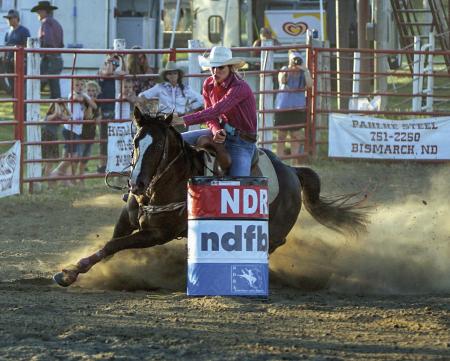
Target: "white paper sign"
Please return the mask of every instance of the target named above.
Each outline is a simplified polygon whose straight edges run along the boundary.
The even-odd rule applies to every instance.
[[[108,123],[108,144],[107,151],[108,155],[107,166],[107,171],[121,172],[126,168],[130,166],[133,146],[132,123],[131,122],[119,123]]]
[[[3,197],[11,195],[20,193],[20,155],[21,151],[20,142],[18,141],[5,153],[0,155],[0,197]]]
[[[450,158],[450,117],[441,117],[406,120],[390,120],[358,115],[329,114],[329,157],[389,159],[445,160]]]

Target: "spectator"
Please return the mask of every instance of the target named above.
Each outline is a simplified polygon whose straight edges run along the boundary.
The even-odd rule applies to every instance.
[[[284,111],[275,113],[274,126],[294,126],[288,130],[280,129],[278,131],[277,154],[280,156],[289,154],[288,150],[284,148],[288,134],[291,141],[291,154],[302,153],[300,146],[301,128],[300,124],[306,124],[306,113],[305,109],[306,105],[305,89],[312,87],[312,80],[309,71],[304,64],[303,59],[299,53],[291,50],[289,53],[289,61],[288,66],[283,66],[278,75],[278,79],[280,86],[280,92],[276,95],[275,108]],[[298,91],[292,92],[287,92],[283,90],[294,90],[298,88]]]
[[[55,122],[60,121],[62,122],[70,120],[70,113],[63,99],[58,99],[58,101],[51,104],[48,110],[44,119],[45,122]],[[60,124],[45,124],[42,128],[42,141],[57,141],[58,137],[58,133],[60,128]],[[59,144],[43,144],[42,147],[42,159],[55,159],[60,157]],[[43,165],[43,173],[46,177],[50,175],[52,166],[51,162],[44,162]]]
[[[73,92],[68,99],[73,100],[72,107],[72,122],[65,123],[63,129],[63,136],[66,141],[70,141],[72,143],[66,143],[64,147],[65,149],[65,158],[70,158],[81,157],[83,153],[83,149],[82,144],[76,142],[82,139],[81,138],[83,124],[81,122],[84,118],[84,113],[87,108],[91,106],[94,110],[98,108],[96,104],[85,92],[83,79],[74,79]],[[62,176],[66,175],[70,165],[72,170],[71,174],[75,175],[79,166],[80,161],[78,160],[73,161],[65,160],[58,165],[56,169],[51,172],[51,177]],[[75,180],[71,182],[66,182],[65,185],[70,185],[75,184]]]
[[[36,12],[41,23],[38,34],[41,48],[64,48],[63,37],[63,30],[58,21],[53,18],[53,10],[59,9],[48,2],[50,1],[39,1],[38,5],[34,6],[31,10],[31,12]],[[49,54],[43,54],[41,62],[41,74],[48,74],[55,75],[60,74],[63,68],[63,62],[61,54],[53,53]],[[60,98],[61,96],[60,84],[59,79],[48,79],[50,90],[50,98],[55,99]]]
[[[121,92],[118,97],[120,100],[115,103],[115,120],[131,120],[132,111],[136,98],[133,88],[133,81],[130,79],[125,79],[122,83],[122,88]]]
[[[184,85],[182,81],[184,73],[181,68],[177,66],[175,62],[169,61],[164,69],[160,72],[160,76],[163,82],[158,84],[151,88],[139,94],[139,98],[144,98],[149,99],[155,97],[159,99],[159,111],[165,113],[170,113],[175,112],[178,116],[182,116],[186,114],[200,110],[203,106],[203,99],[201,94],[195,91],[188,85]]]
[[[259,38],[255,40],[252,46],[255,47],[261,47],[262,45],[262,41],[265,40],[273,40],[273,45],[276,46],[281,45],[281,44],[277,39],[273,37],[272,32],[269,28],[263,27],[260,29]],[[253,51],[251,56],[257,56],[261,53],[258,51]]]
[[[98,79],[101,91],[97,99],[105,100],[106,101],[99,104],[102,114],[104,120],[111,120],[115,119],[115,105],[114,105],[116,96],[115,89],[115,81],[114,76],[124,75],[126,73],[123,69],[123,62],[120,56],[116,54],[111,54],[106,57],[106,59],[98,74],[103,78]],[[100,145],[100,155],[106,157],[100,160],[100,164],[97,168],[97,173],[104,173],[106,169],[107,146],[107,142],[102,142]],[[108,135],[108,123],[104,121],[100,123],[100,139],[107,141]]]
[[[149,77],[137,77],[137,75],[152,74],[154,70],[149,66],[147,57],[145,53],[133,53],[127,55],[126,61],[127,65],[126,70],[129,75],[134,75],[133,82],[133,90],[136,96],[142,92],[154,86],[155,82]],[[132,49],[140,49],[140,46],[133,46]]]
[[[12,9],[3,17],[8,19],[10,29],[5,35],[5,46],[17,46],[26,47],[27,42],[27,38],[30,37],[30,33],[28,29],[20,24],[20,17],[18,11]],[[14,52],[7,52],[5,53],[1,53],[5,55],[4,60],[5,73],[15,73],[15,69]],[[10,94],[14,94],[14,78],[8,78],[7,90]]]
[[[96,128],[96,124],[91,123],[89,124],[82,124],[81,140],[89,140],[91,141],[95,139]],[[89,103],[84,112],[84,120],[92,121],[93,120],[97,121],[102,118],[101,111],[100,107],[93,108]],[[97,82],[93,81],[86,82],[86,92],[93,102],[95,103],[99,93],[100,93],[100,87]],[[93,143],[82,143],[82,158],[90,157]],[[83,175],[88,162],[88,160],[84,158],[81,162],[79,171],[80,175]],[[84,180],[81,178],[79,183],[84,184]]]

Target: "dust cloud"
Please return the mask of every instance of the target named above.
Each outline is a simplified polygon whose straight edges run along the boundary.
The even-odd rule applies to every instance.
[[[412,294],[450,292],[450,240],[449,203],[450,185],[445,180],[450,179],[450,171],[445,171],[428,181],[430,191],[419,195],[405,195],[404,190],[381,201],[377,201],[377,194],[373,196],[375,205],[369,217],[368,233],[351,240],[316,223],[303,209],[296,225],[289,235],[287,243],[270,256],[271,281],[274,288],[278,283],[306,290],[317,290],[328,289],[339,293],[364,294]],[[89,288],[123,289],[127,290],[160,288],[176,290],[184,290],[186,281],[186,239],[172,241],[167,245],[141,250],[127,250],[121,252],[107,261],[96,265],[89,273],[80,276],[77,286]],[[100,247],[93,247],[74,255],[74,260],[87,255]]]
[[[147,249],[124,250],[104,262],[99,263],[86,274],[80,276],[78,285],[82,287],[93,288],[127,290],[151,290],[160,288],[174,290],[180,290],[185,289],[186,279],[186,241],[182,239],[180,240],[175,240],[163,246],[157,246]],[[82,256],[86,256],[89,253],[83,253]]]
[[[450,177],[449,171],[438,174],[430,180],[429,192],[423,192],[427,196],[419,195],[403,196],[375,206],[371,214],[367,234],[361,236],[357,239],[347,239],[340,235],[325,229],[303,213],[288,239],[287,245],[276,251],[271,260],[272,269],[279,278],[294,286],[307,289],[315,289],[326,288],[338,292],[360,294],[394,294],[437,293],[450,291],[450,237],[449,204],[450,185],[447,181]]]

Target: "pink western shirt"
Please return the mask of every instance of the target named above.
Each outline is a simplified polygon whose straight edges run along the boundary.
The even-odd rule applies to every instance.
[[[203,123],[206,123],[214,134],[221,129],[219,122],[219,115],[221,119],[237,129],[250,133],[256,133],[257,126],[256,105],[255,99],[252,90],[246,82],[233,73],[232,73],[220,84],[215,83],[212,75],[204,81],[202,92],[206,109],[195,113],[183,116],[186,126]]]

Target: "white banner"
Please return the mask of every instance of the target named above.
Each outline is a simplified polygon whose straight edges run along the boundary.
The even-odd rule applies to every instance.
[[[132,121],[124,123],[108,123],[108,145],[107,150],[108,156],[106,171],[122,172],[126,168],[130,166],[131,160],[131,155],[133,147],[132,128]]]
[[[0,197],[3,197],[11,195],[20,193],[20,157],[21,149],[20,142],[18,141],[5,153],[0,155]]]
[[[274,36],[282,43],[306,43],[306,33],[308,29],[313,30],[313,29],[318,31],[318,38],[321,38],[320,33],[321,26],[320,21],[320,12],[316,10],[268,10],[264,12],[265,18],[264,20],[265,26],[271,29]],[[326,13],[324,10],[323,15],[323,20],[326,25]],[[326,30],[325,24],[324,34],[324,39],[327,38]]]
[[[450,117],[441,117],[406,120],[395,120],[381,119],[367,116],[338,114],[329,114],[329,157],[388,159],[445,160],[450,159]]]

